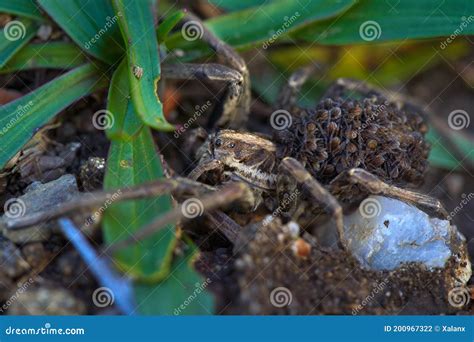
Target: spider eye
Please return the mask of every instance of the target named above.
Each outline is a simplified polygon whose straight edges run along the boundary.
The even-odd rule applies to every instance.
[[[229,148],[234,148],[235,147],[235,143],[229,143],[228,147],[229,145]]]
[[[220,147],[222,144],[222,143],[221,139],[216,139],[215,141],[215,145],[216,147]]]

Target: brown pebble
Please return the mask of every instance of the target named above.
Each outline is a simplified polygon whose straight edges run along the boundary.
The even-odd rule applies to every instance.
[[[311,251],[311,245],[303,239],[299,238],[294,242],[293,246],[293,250],[295,254],[297,257],[305,259],[306,258],[310,255]]]

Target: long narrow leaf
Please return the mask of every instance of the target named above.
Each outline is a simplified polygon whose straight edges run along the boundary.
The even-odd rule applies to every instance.
[[[105,189],[112,189],[136,185],[163,177],[163,173],[160,157],[156,150],[152,135],[149,128],[144,126],[136,114],[129,98],[129,87],[126,60],[123,60],[115,72],[110,86],[107,110],[107,115],[111,115],[113,119],[108,121],[113,123],[107,133],[113,140],[110,148],[104,185]],[[136,278],[149,281],[158,280],[169,272],[172,254],[176,239],[173,225],[170,225],[148,239],[122,250],[115,255],[116,261],[124,271]],[[169,195],[147,199],[123,202],[112,205],[105,213],[104,222],[104,238],[106,243],[110,244],[126,238],[159,215],[171,210],[171,199]]]
[[[209,2],[213,4],[218,7],[222,8],[229,11],[235,11],[264,5],[269,2],[272,2],[272,0],[241,0],[237,1],[233,0],[210,0]]]
[[[114,73],[111,82],[108,95],[108,115],[111,115],[113,119],[113,124],[108,127],[106,132],[109,139],[116,140],[128,141],[132,140],[143,127],[143,123],[136,114],[131,99],[129,82],[126,59],[124,59]]]
[[[437,131],[432,126],[427,135],[427,139],[431,145],[431,149],[429,157],[429,161],[435,166],[449,170],[461,169],[462,162],[456,158],[452,152],[446,147]],[[474,161],[474,146],[472,142],[465,139],[460,135],[452,134],[451,137],[458,148],[465,158]]]
[[[293,38],[324,44],[340,44],[374,42],[444,36],[453,36],[474,34],[474,2],[462,0],[439,1],[425,0],[403,0],[393,1],[366,0],[360,2],[336,20],[328,20],[310,25],[291,34]]]
[[[0,12],[3,12],[17,15],[41,21],[44,20],[34,0],[15,0],[13,1],[4,1],[0,2]]]
[[[161,130],[171,130],[173,127],[165,120],[162,107],[157,95],[157,86],[160,76],[160,61],[158,53],[158,46],[155,33],[155,26],[153,16],[156,4],[156,0],[144,0],[139,2],[131,0],[114,0],[115,13],[121,13],[119,21],[123,36],[127,46],[127,53],[128,69],[132,99],[136,112],[146,125]]]
[[[161,23],[157,29],[157,37],[159,44],[163,43],[166,38],[171,31],[185,15],[185,13],[184,12],[180,10],[173,13],[169,16]]]
[[[0,35],[0,69],[13,57],[15,53],[31,40],[34,36],[38,27],[36,23],[29,19],[25,18],[18,18],[7,23],[3,29]]]
[[[114,189],[141,184],[164,176],[163,174],[160,157],[155,148],[151,132],[148,127],[143,127],[135,138],[131,140],[112,140],[107,163],[107,169],[104,184],[105,189]],[[174,227],[169,225],[144,241],[123,249],[113,256],[122,270],[132,277],[149,282],[160,280],[168,274],[171,265],[172,255],[176,240]],[[117,203],[108,208],[103,221],[105,243],[110,244],[126,238],[138,230],[157,216],[172,209],[170,196],[160,196],[154,198]],[[125,118],[119,118],[118,115],[126,115],[127,120],[137,120],[130,116],[135,115],[133,111],[131,113],[124,110],[117,110],[114,115],[116,122],[123,122]],[[126,102],[122,102],[123,107],[130,107]],[[124,124],[124,127],[133,127],[133,124]],[[129,131],[127,135],[133,135]]]
[[[0,169],[2,169],[5,165],[22,147],[34,134],[37,130],[47,123],[52,117],[70,104],[82,97],[98,89],[102,88],[106,84],[95,67],[89,64],[77,68],[35,90],[19,99],[9,103],[0,108]]]
[[[68,69],[76,67],[86,63],[87,60],[83,52],[74,43],[58,42],[49,42],[47,43],[33,43],[24,47],[19,51],[6,63],[4,67],[0,69],[0,73],[10,73],[15,71],[41,68],[56,69]]]
[[[356,2],[352,0],[343,0],[339,1],[327,0],[320,0],[286,1],[279,0],[270,2],[268,5],[263,5],[256,8],[251,8],[210,19],[205,23],[207,27],[223,40],[234,46],[243,47],[262,42],[264,48],[271,45],[275,40],[298,28],[303,27],[317,21],[333,17],[345,11]],[[196,37],[190,35],[186,37],[186,30],[183,28],[183,32],[170,36],[167,42],[167,46],[172,47],[180,47],[191,46]],[[193,28],[190,24],[189,29],[194,28],[199,34],[199,26],[195,23]]]
[[[119,61],[124,52],[123,43],[117,22],[121,13],[114,15],[113,8],[108,0],[80,1],[82,0],[38,0],[40,5],[83,50],[95,57],[107,63],[112,64]]]

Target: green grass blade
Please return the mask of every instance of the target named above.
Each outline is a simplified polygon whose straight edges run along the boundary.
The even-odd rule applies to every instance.
[[[135,284],[134,286],[138,310],[140,314],[147,315],[205,315],[212,314],[214,310],[214,298],[206,289],[211,282],[211,279],[204,279],[194,270],[193,261],[197,253],[197,249],[194,245],[190,244],[184,254],[176,258],[173,262],[171,271],[167,278],[157,284]]]
[[[145,124],[159,130],[172,130],[173,126],[166,122],[163,112],[162,105],[159,100],[157,94],[157,86],[160,76],[160,62],[154,24],[153,14],[155,10],[156,1],[152,0],[144,0],[139,2],[131,0],[114,0],[115,13],[122,13],[119,19],[120,28],[127,46],[127,53],[128,69],[131,95],[134,107],[138,115]]]
[[[39,4],[84,51],[101,60],[109,64],[113,64],[119,60],[125,51],[117,22],[121,13],[115,15],[109,0],[80,1],[82,0],[38,0]]]
[[[130,95],[130,89],[128,75],[127,64],[126,59],[124,59],[114,73],[111,82],[108,95],[108,106],[107,110],[113,119],[113,124],[106,129],[107,137],[111,140],[131,141],[143,127],[143,123],[135,113]]]
[[[218,7],[224,9],[228,11],[236,11],[254,7],[261,6],[273,1],[274,0],[241,0],[237,1],[233,0],[210,0],[209,2]]]
[[[6,1],[0,2],[0,12],[3,12],[25,17],[41,21],[44,20],[34,0],[13,0],[11,1]]]
[[[57,78],[26,95],[16,100],[5,105],[0,108],[0,169],[2,169],[5,165],[22,147],[34,134],[37,130],[47,123],[53,116],[78,99],[92,92],[105,86],[104,80],[100,78],[101,73],[96,68],[89,64],[77,68]]]
[[[157,30],[157,39],[159,43],[163,43],[166,38],[170,32],[179,22],[185,15],[186,14],[182,11],[180,10],[173,13],[164,20],[159,26]]]
[[[320,0],[286,1],[278,0],[256,8],[251,8],[239,11],[213,18],[205,22],[206,26],[219,37],[231,45],[238,47],[244,47],[261,42],[264,48],[269,46],[278,38],[285,35],[293,30],[323,19],[331,18],[345,11],[356,2],[352,0],[331,1],[333,0]],[[173,35],[167,40],[166,45],[171,48],[179,47],[181,48],[197,46],[184,39],[180,31],[179,33]]]
[[[32,43],[27,45],[21,49],[0,69],[0,73],[9,73],[21,70],[44,68],[51,69],[70,69],[85,64],[87,60],[83,52],[74,43],[58,42],[50,42],[46,43]]]
[[[7,23],[0,34],[0,68],[2,68],[15,54],[17,52],[35,36],[38,26],[34,21],[24,18],[18,18]]]
[[[141,184],[164,176],[159,155],[156,151],[151,132],[148,127],[144,127],[132,141],[113,140],[110,148],[104,185],[108,190]],[[136,279],[149,282],[158,281],[168,274],[171,266],[172,254],[176,240],[174,227],[170,225],[145,240],[121,250],[114,255],[115,261],[124,272]],[[104,240],[108,244],[125,239],[148,223],[157,216],[172,209],[170,196],[160,196],[154,198],[122,202],[114,204],[107,209],[103,220]]]
[[[449,170],[462,169],[462,164],[445,145],[441,137],[435,128],[431,127],[427,135],[427,139],[431,145],[431,149],[429,159],[432,165]],[[454,131],[451,137],[464,157],[474,162],[474,144],[466,139],[461,135],[455,134]]]
[[[310,25],[291,34],[292,38],[325,44],[340,44],[359,43],[434,37],[442,36],[474,34],[474,2],[462,0],[439,1],[425,0],[400,0],[395,2],[372,0],[361,1],[336,20],[327,20]]]

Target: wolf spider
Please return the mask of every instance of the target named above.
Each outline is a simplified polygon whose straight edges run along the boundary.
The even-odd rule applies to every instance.
[[[222,109],[222,115],[217,123],[218,129],[210,134],[198,151],[198,166],[187,176],[193,180],[220,186],[227,183],[244,182],[251,190],[239,203],[239,208],[247,212],[255,210],[264,202],[271,211],[279,208],[278,213],[297,220],[301,217],[323,212],[334,218],[337,230],[341,235],[343,228],[343,208],[360,201],[369,195],[382,195],[405,201],[436,216],[446,218],[447,214],[439,200],[404,188],[421,182],[426,168],[429,148],[423,136],[427,129],[423,119],[426,115],[422,109],[406,100],[403,96],[381,91],[360,82],[340,78],[328,91],[315,109],[300,108],[296,103],[297,95],[304,83],[316,68],[312,66],[296,70],[282,90],[276,105],[278,111],[290,115],[283,119],[290,122],[289,127],[276,128],[272,136],[242,130],[250,112],[250,85],[249,72],[243,59],[230,47],[202,26],[204,30],[203,39],[230,67],[218,64],[184,64],[163,66],[164,77],[205,79],[228,82],[228,88]],[[300,189],[303,193],[296,201],[290,200],[292,195]],[[189,15],[186,20],[200,20]]]

